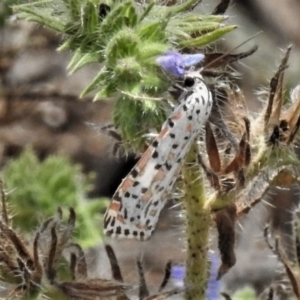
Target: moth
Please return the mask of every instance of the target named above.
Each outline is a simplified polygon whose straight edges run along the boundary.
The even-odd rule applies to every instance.
[[[110,204],[104,216],[104,230],[105,234],[113,237],[124,238],[130,238],[143,241],[149,239],[155,229],[160,213],[164,206],[172,190],[184,159],[208,118],[212,108],[212,96],[202,77],[199,72],[187,72],[184,81],[184,90],[179,99],[179,102],[162,126],[161,131],[130,172],[123,180],[113,196]]]

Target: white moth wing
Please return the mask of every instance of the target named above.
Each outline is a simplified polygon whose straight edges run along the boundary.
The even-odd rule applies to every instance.
[[[207,121],[212,105],[211,95],[206,86],[202,80],[197,80],[191,91],[186,93],[177,106],[162,126],[162,129],[158,136],[145,152],[138,162],[122,182],[113,196],[104,218],[104,232],[113,237],[121,237],[132,238],[140,240],[145,240],[149,238],[154,230],[160,213],[164,206],[168,195],[171,191],[175,182],[183,160],[200,131],[203,124]]]

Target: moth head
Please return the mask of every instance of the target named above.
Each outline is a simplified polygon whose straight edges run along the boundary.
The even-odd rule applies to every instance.
[[[199,83],[199,82],[203,81],[203,79],[199,72],[199,71],[197,72],[191,72],[186,75],[184,79],[184,87],[188,89],[191,88],[193,88],[195,84]]]

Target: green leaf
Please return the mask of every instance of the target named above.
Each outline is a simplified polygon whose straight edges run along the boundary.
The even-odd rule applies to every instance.
[[[200,47],[206,45],[215,41],[224,35],[228,33],[237,28],[237,26],[231,26],[226,26],[218,29],[214,31],[203,35],[197,38],[184,41],[181,41],[179,45],[182,47]]]
[[[84,90],[81,94],[80,96],[81,98],[85,96],[98,87],[98,88],[104,85],[104,81],[105,82],[110,80],[109,75],[110,75],[106,67],[103,67],[97,75],[92,81]]]
[[[195,5],[199,4],[199,0],[189,0],[187,1],[183,1],[182,4],[172,6],[168,7],[172,14],[173,15],[177,14],[181,12],[187,11]]]
[[[106,17],[104,19],[100,25],[99,30],[100,35],[102,35],[107,39],[113,38],[112,37],[114,32],[117,31],[123,27],[125,20],[125,15],[129,8],[129,7],[133,6],[132,1],[121,1],[120,3],[116,4]]]
[[[168,20],[156,20],[158,21],[153,21],[146,23],[148,24],[142,24],[145,25],[137,29],[137,32],[140,38],[145,41],[152,42],[166,42],[166,35],[165,30],[167,26],[168,22]]]
[[[54,0],[43,0],[41,1],[32,2],[25,4],[21,4],[12,6],[13,12],[18,14],[19,17],[30,21],[37,22],[48,27],[60,32],[64,32],[64,30],[67,24],[73,21],[70,15],[69,10],[66,6],[64,2],[60,0],[52,1]]]
[[[91,33],[96,31],[94,30],[97,30],[98,20],[98,7],[93,3],[88,1],[85,6],[83,10],[83,13],[81,17],[82,21],[82,29],[87,31],[87,33]]]
[[[116,92],[117,85],[116,84],[114,81],[112,81],[107,84],[106,84],[104,88],[103,88],[95,95],[94,100],[95,101],[99,100],[104,99],[110,96],[114,93]]]
[[[95,62],[99,62],[99,55],[98,55],[94,53],[90,53],[84,54],[80,53],[80,54],[73,58],[72,59],[68,67],[68,69],[70,69],[69,73],[72,74],[87,64],[93,63]]]
[[[129,6],[125,14],[125,16],[127,19],[126,25],[129,27],[133,27],[137,25],[138,19],[138,17],[135,6],[131,5],[132,6]]]
[[[151,2],[146,8],[142,14],[141,15],[139,19],[140,24],[149,14],[153,8],[155,4],[155,2]]]
[[[144,61],[150,58],[153,58],[153,62],[155,57],[165,52],[171,48],[172,47],[168,44],[156,42],[150,42],[148,43],[141,43],[141,45],[139,47],[139,51],[137,56],[139,60]]]

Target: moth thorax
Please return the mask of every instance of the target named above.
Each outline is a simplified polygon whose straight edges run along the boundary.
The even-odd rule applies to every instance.
[[[195,83],[195,78],[191,77],[186,77],[184,81],[184,86],[187,87],[193,87]]]

